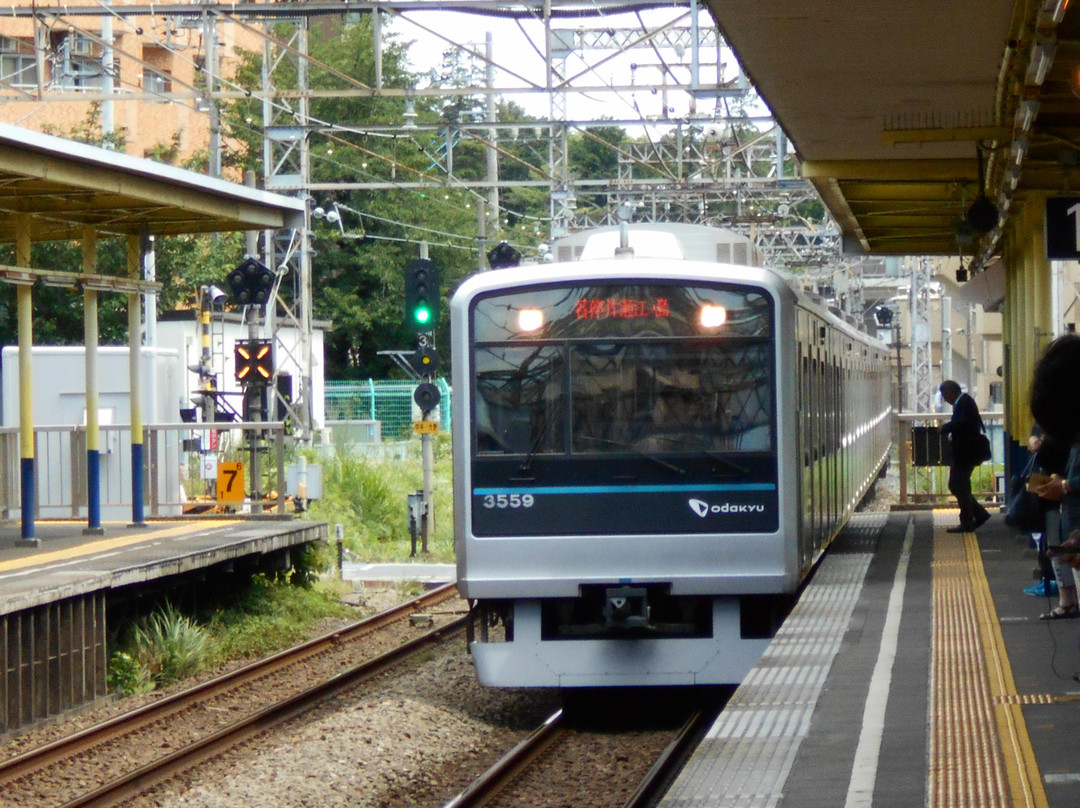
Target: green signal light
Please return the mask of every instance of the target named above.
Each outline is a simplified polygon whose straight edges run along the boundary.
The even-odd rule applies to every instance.
[[[405,304],[403,312],[403,322],[406,328],[418,333],[430,333],[438,327],[440,317],[439,300],[439,278],[437,269],[426,259],[417,259],[409,263],[404,272],[404,290]]]

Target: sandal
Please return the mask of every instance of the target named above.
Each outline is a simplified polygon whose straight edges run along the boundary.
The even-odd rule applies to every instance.
[[[1080,617],[1080,605],[1076,604],[1066,606],[1057,606],[1050,612],[1040,615],[1040,620],[1050,620],[1073,619]]]

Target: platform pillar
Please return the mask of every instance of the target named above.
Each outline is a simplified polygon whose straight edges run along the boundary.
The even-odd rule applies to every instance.
[[[98,291],[86,287],[84,291],[84,332],[85,354],[87,477],[87,502],[88,524],[82,533],[90,535],[100,535],[104,532],[101,526],[100,491],[100,428],[98,372]],[[83,272],[88,275],[95,274],[97,249],[96,232],[89,227],[84,230],[82,243],[83,253]]]
[[[17,288],[19,408],[20,444],[21,536],[18,544],[22,546],[38,546],[39,542],[35,537],[35,447],[33,413],[32,376],[33,323],[32,310],[32,283],[19,283]],[[16,266],[29,268],[31,255],[30,216],[19,214],[16,218]]]
[[[132,526],[145,527],[144,504],[144,463],[141,364],[142,325],[141,314],[141,295],[138,291],[128,294],[129,365],[130,383],[131,474],[132,486]],[[137,235],[127,237],[127,264],[129,277],[134,280],[141,280],[140,275],[142,264],[142,239]]]

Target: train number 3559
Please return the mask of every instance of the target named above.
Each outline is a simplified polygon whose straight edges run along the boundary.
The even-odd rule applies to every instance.
[[[535,503],[535,497],[531,494],[489,494],[484,495],[482,504],[485,509],[508,509],[531,508]]]

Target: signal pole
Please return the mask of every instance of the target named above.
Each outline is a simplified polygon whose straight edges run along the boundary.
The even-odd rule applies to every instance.
[[[428,542],[434,523],[433,494],[433,469],[434,465],[432,437],[437,431],[439,423],[428,418],[440,402],[441,394],[433,379],[439,365],[439,359],[434,347],[434,331],[440,318],[439,277],[437,270],[426,257],[426,244],[421,244],[421,257],[406,265],[404,278],[405,298],[405,325],[417,333],[416,348],[412,354],[411,365],[421,380],[412,397],[421,411],[421,420],[414,423],[414,429],[421,437],[423,479],[422,488],[422,511],[419,521],[422,555],[429,552]]]
[[[277,403],[268,387],[274,377],[274,361],[273,340],[263,340],[258,337],[263,317],[263,307],[273,304],[273,291],[276,278],[272,271],[251,255],[229,273],[227,281],[235,301],[244,307],[248,328],[247,340],[237,341],[234,350],[234,371],[243,391],[243,417],[245,421],[258,422],[263,420],[263,408],[268,399]],[[253,513],[261,513],[262,487],[260,451],[263,431],[257,428],[249,428],[244,431],[248,439],[249,457],[251,509]]]

